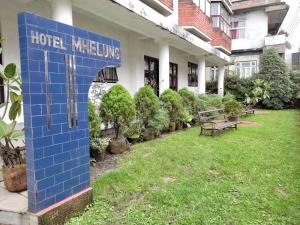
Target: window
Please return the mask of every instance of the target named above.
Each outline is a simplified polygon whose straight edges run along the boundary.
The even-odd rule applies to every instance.
[[[0,76],[0,105],[2,102],[3,104],[5,100],[3,99],[5,99],[4,96],[4,83],[2,78]],[[2,65],[2,51],[0,51],[0,65]],[[0,50],[2,46],[1,43],[1,42],[0,43]],[[0,40],[1,40],[1,33],[0,35]]]
[[[147,56],[144,56],[144,81],[145,85],[148,85],[152,87],[157,95],[159,95],[159,61],[158,59]]]
[[[257,62],[255,61],[246,61],[242,62],[237,62],[236,65],[236,72],[240,77],[241,78],[247,78],[251,76],[255,73],[257,72]]]
[[[189,62],[188,63],[188,86],[193,87],[197,87],[198,85],[198,80],[197,71],[198,67],[197,64],[196,64]]]
[[[297,53],[292,53],[292,70],[300,70],[300,54],[299,52]]]
[[[231,38],[234,39],[241,39],[245,38],[245,24],[246,26],[245,20],[242,20],[238,19],[236,20],[231,22]]]
[[[211,15],[213,26],[214,28],[218,28],[228,35],[229,37],[230,35],[230,15],[226,8],[220,3],[212,3],[211,6]]]
[[[170,63],[170,70],[169,68],[170,72],[169,71],[170,75],[169,81],[170,83],[170,89],[175,90],[173,91],[177,91],[178,87],[178,65],[174,63]]]
[[[209,17],[210,17],[210,9],[211,5],[209,0],[193,0],[194,4],[196,4],[201,10],[202,11]]]
[[[94,82],[112,83],[117,83],[118,81],[117,71],[116,68],[112,67],[108,67],[103,69],[98,73]]]

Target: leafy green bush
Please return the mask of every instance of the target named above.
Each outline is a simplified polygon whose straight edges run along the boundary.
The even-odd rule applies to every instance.
[[[149,128],[151,128],[155,130],[157,132],[161,131],[168,128],[170,121],[167,111],[162,108],[155,113],[154,117],[152,117],[149,121],[148,126],[149,124]]]
[[[218,91],[218,82],[217,80],[213,80],[211,81],[207,81],[206,84],[206,93],[210,94],[215,93],[219,92]]]
[[[293,91],[292,106],[295,107],[296,107],[297,101],[297,99],[300,99],[300,71],[290,71],[289,76],[292,83],[292,86],[291,87]]]
[[[244,101],[246,92],[247,93],[250,93],[251,89],[252,91],[253,86],[252,82],[253,78],[248,78],[246,79],[238,77],[240,76],[235,75],[225,76],[224,85],[225,93],[229,93],[235,96],[236,100],[240,102]]]
[[[196,112],[203,111],[205,111],[208,107],[208,102],[201,97],[203,96],[198,96],[196,99],[196,103],[195,108]]]
[[[235,100],[230,100],[225,103],[224,111],[228,118],[232,118],[239,117],[241,115],[243,108],[242,104],[239,102]]]
[[[88,109],[89,125],[89,129],[90,137],[99,137],[101,132],[101,120],[98,114],[97,113],[97,107],[89,98],[88,100]]]
[[[140,138],[142,132],[143,126],[140,121],[141,120],[133,120],[130,124],[128,128],[126,130],[125,135],[127,138],[136,139]]]
[[[187,88],[186,87],[181,89],[178,92],[182,98],[183,103],[183,107],[188,110],[188,112],[192,115],[196,114],[195,113],[195,110],[196,98],[195,94]]]
[[[234,100],[236,99],[234,95],[229,92],[227,92],[224,97],[223,96],[222,102],[225,103],[229,101]]]
[[[170,89],[166,89],[160,96],[160,101],[161,101],[164,108],[167,112],[170,120],[170,122],[174,123],[175,122],[177,124],[181,122],[183,117],[184,111],[184,109],[181,96],[176,92]]]
[[[95,151],[96,151],[100,152],[98,153],[105,152],[106,148],[108,147],[110,140],[109,138],[101,138],[97,137],[95,138],[90,138],[90,148]]]
[[[120,134],[122,134],[125,128],[129,126],[131,121],[135,118],[135,105],[133,100],[131,96],[127,90],[120,84],[116,84],[110,88],[108,92],[103,96],[101,107],[101,117],[106,125],[112,124],[115,132],[115,139],[118,139]]]
[[[261,58],[261,71],[257,78],[267,81],[271,85],[269,92],[270,98],[264,99],[262,103],[264,107],[274,109],[281,109],[289,107],[293,104],[292,102],[293,96],[292,83],[288,74],[287,67],[285,62],[278,54],[274,49],[269,49],[264,52]]]
[[[214,94],[210,94],[208,95],[207,96],[208,100],[207,101],[209,107],[212,108],[221,108],[223,107],[222,98],[220,95]]]
[[[269,93],[270,85],[269,83],[265,81],[260,79],[257,79],[251,82],[253,83],[253,88],[249,94],[247,92],[245,95],[246,99],[245,100],[246,105],[250,105],[254,106],[261,101],[267,98],[269,98]]]
[[[138,92],[136,93],[134,98],[136,107],[137,115],[138,118],[142,121],[143,125],[147,128],[149,125],[149,120],[152,119],[157,112],[160,107],[160,103],[158,98],[155,94],[153,90],[150,86],[145,86],[141,88],[140,88]]]

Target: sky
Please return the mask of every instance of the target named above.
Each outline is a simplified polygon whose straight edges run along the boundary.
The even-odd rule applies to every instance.
[[[300,1],[300,0],[282,0],[291,6],[292,7],[297,5],[297,2],[299,5]]]

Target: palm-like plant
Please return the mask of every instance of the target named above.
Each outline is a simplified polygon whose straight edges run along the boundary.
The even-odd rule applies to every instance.
[[[0,109],[4,107],[3,113],[0,118],[0,140],[5,142],[0,142],[0,154],[3,160],[6,167],[15,167],[15,165],[23,163],[22,161],[21,152],[22,148],[16,147],[13,145],[12,141],[24,135],[22,131],[16,131],[16,118],[21,115],[22,105],[21,80],[18,72],[17,67],[13,62],[4,67],[1,64],[0,72],[0,76],[3,80],[5,84],[6,90],[6,101],[0,105]],[[8,111],[9,119],[12,121],[9,123],[5,123],[4,119]]]
[[[254,106],[259,102],[267,98],[270,98],[269,93],[270,88],[270,84],[269,83],[265,81],[260,79],[255,79],[257,80],[252,81],[252,83],[254,87],[250,93],[249,94],[245,94],[245,101],[244,101],[247,105],[251,105]]]

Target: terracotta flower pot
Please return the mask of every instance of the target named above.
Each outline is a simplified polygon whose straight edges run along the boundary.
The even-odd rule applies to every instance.
[[[27,184],[26,167],[25,165],[21,165],[21,166],[15,168],[11,168],[3,167],[2,170],[4,180],[4,184],[7,190],[11,192],[18,192],[23,191],[27,189]]]

